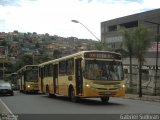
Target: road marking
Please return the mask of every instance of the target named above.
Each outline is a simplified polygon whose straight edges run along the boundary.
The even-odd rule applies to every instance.
[[[4,113],[3,112],[1,117],[3,117],[11,119],[10,118],[13,120],[17,120],[17,116],[15,116],[5,103],[0,99],[0,101],[5,108],[6,108],[9,113],[10,114]],[[2,120],[4,119],[2,118],[2,119]],[[1,120],[1,119],[0,119],[0,120]]]

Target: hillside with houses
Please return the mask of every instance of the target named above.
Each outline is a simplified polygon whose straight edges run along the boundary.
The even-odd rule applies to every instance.
[[[75,37],[70,37],[66,38],[55,35],[49,35],[48,33],[44,34],[39,34],[35,32],[31,33],[30,32],[26,33],[22,33],[15,30],[16,31],[6,33],[4,32],[0,32],[0,73],[6,72],[4,73],[8,74],[15,71],[25,65],[30,64],[37,64],[50,60],[54,59],[71,54],[79,51],[86,50],[93,50],[97,49],[96,44],[98,44],[98,42],[90,39],[79,39]],[[0,76],[1,79],[3,77],[1,76]]]

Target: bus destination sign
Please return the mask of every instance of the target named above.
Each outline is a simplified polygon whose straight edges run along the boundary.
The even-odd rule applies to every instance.
[[[101,52],[86,52],[84,55],[85,58],[89,58],[102,59],[116,59],[121,60],[121,55],[115,53]]]

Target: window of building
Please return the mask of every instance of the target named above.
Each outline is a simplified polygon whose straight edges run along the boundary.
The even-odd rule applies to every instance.
[[[114,49],[115,49],[115,43],[109,43],[108,45],[107,43],[107,48]]]
[[[121,42],[122,42],[123,38],[123,36],[113,36],[109,37],[106,37],[105,42],[108,43]]]
[[[130,21],[132,22],[128,22],[126,23],[120,24],[120,28],[121,27],[129,28],[138,27],[138,21]]]
[[[111,25],[113,26],[109,26],[108,29],[110,31],[116,31],[117,29],[117,25]]]

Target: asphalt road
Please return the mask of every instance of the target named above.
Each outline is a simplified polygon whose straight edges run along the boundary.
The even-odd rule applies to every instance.
[[[63,97],[53,98],[49,98],[45,95],[35,95],[25,94],[17,92],[16,91],[14,96],[1,96],[0,99],[8,108],[13,114],[22,115],[29,115],[29,114],[41,116],[40,118],[42,118],[47,115],[56,115],[61,116],[58,114],[60,114],[67,119],[67,115],[75,115],[71,117],[74,118],[81,118],[85,116],[86,119],[86,115],[90,115],[92,120],[99,115],[108,115],[109,117],[113,117],[113,116],[120,118],[121,115],[126,114],[133,114],[137,115],[142,114],[160,114],[160,103],[158,102],[135,100],[120,98],[111,98],[109,103],[107,104],[101,103],[100,99],[97,98],[93,99],[83,99],[78,103],[73,103],[69,101],[69,99]]]

